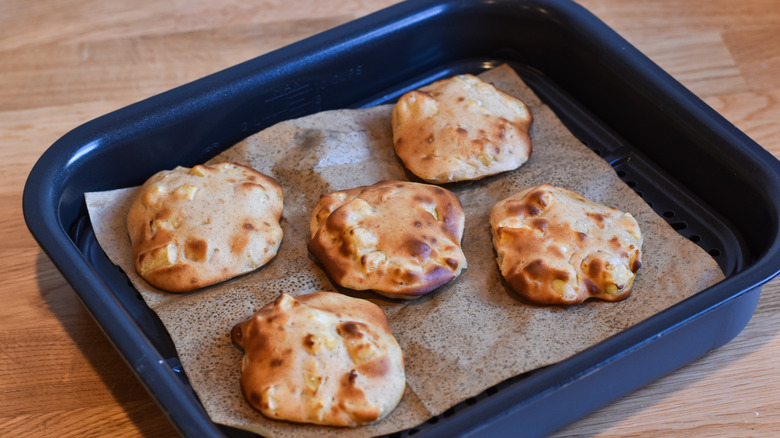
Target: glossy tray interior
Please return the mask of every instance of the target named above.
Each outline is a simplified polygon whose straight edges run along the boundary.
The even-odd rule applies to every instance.
[[[512,433],[520,423],[529,436],[543,435],[731,340],[750,319],[763,283],[776,276],[780,262],[778,233],[780,164],[773,157],[720,117],[585,10],[567,1],[515,1],[495,2],[427,1],[407,2],[141,102],[78,127],[54,144],[33,168],[24,195],[24,214],[34,236],[71,284],[93,316],[178,429],[188,436],[245,436],[249,433],[212,424],[191,391],[166,331],[123,274],[106,258],[93,235],[82,198],[85,192],[137,185],[157,170],[200,163],[243,138],[276,122],[323,110],[391,103],[406,90],[457,73],[476,73],[503,63],[510,64],[580,140],[611,164],[620,177],[680,233],[712,254],[728,279],[690,299],[562,363],[511,379],[400,436]],[[543,413],[566,406],[565,415],[550,416]],[[588,404],[572,402],[587,396]],[[625,375],[616,385],[611,377]],[[609,389],[592,390],[607,382]]]

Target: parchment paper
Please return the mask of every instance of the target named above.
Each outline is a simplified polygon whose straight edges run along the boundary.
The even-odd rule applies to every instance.
[[[241,352],[230,342],[229,329],[283,292],[297,295],[322,290],[337,290],[307,253],[309,215],[321,194],[373,183],[384,179],[413,180],[393,153],[389,104],[364,110],[329,111],[281,123],[244,140],[211,161],[230,160],[250,166],[279,180],[285,190],[282,245],[276,259],[257,271],[216,286],[183,295],[165,293],[150,287],[135,273],[125,219],[135,188],[86,195],[90,217],[98,240],[110,259],[124,270],[151,309],[157,313],[170,334],[190,382],[213,421],[270,436],[299,437],[334,435],[345,437],[379,435],[411,428],[500,382],[533,369],[559,362],[725,278],[711,256],[678,234],[621,180],[607,163],[580,143],[507,66],[484,73],[483,78],[527,102],[535,119],[532,129],[533,152],[529,161],[517,170],[475,182],[446,186],[459,196],[466,213],[466,229],[463,244],[469,267],[456,281],[436,292],[415,301],[390,300],[369,292],[342,291],[375,302],[386,311],[392,330],[405,354],[408,387],[402,402],[388,418],[377,424],[350,430],[270,421],[249,407],[241,395],[239,384]],[[616,303],[592,301],[568,308],[530,306],[511,297],[500,280],[487,219],[492,205],[518,190],[547,182],[569,188],[595,201],[633,213],[644,235],[643,264],[630,299]]]

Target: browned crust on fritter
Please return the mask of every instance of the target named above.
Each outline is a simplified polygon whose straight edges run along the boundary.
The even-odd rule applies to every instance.
[[[380,294],[393,298],[416,298],[445,284],[457,277],[467,263],[460,246],[464,228],[465,215],[457,197],[448,190],[432,185],[398,181],[384,181],[371,186],[359,187],[323,195],[314,210],[310,226],[312,237],[307,247],[333,281],[344,287],[360,290],[373,290]]]
[[[458,75],[403,94],[394,107],[391,118],[395,151],[408,169],[423,180],[434,183],[442,183],[477,179],[518,168],[527,161],[531,153],[531,140],[529,131],[533,118],[527,106],[521,101],[473,75]]]
[[[190,169],[183,167],[159,172],[148,179],[139,189],[127,216],[127,227],[133,249],[136,271],[152,286],[170,292],[186,292],[220,282],[255,269],[265,264],[275,256],[282,238],[282,231],[279,223],[282,213],[283,196],[280,184],[275,180],[248,167],[233,163],[219,163],[212,165],[197,165]]]
[[[491,213],[490,222],[500,270],[507,285],[521,297],[533,303],[567,305],[580,303],[589,298],[596,298],[608,301],[618,301],[627,298],[632,290],[634,279],[641,266],[642,236],[636,220],[628,213],[593,202],[574,192],[560,187],[546,184],[523,190],[495,205]]]
[[[245,352],[242,362],[241,389],[247,401],[264,415],[274,419],[334,426],[356,426],[380,420],[390,413],[401,399],[405,388],[404,362],[402,352],[391,332],[384,312],[371,302],[331,292],[317,292],[294,297],[284,294],[258,311],[250,318],[235,325],[231,332],[232,341]]]

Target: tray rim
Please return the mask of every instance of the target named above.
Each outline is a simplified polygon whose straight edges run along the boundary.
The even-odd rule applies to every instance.
[[[36,162],[25,185],[23,196],[23,212],[28,228],[42,249],[73,288],[94,319],[174,424],[184,434],[206,430],[219,435],[219,431],[204,413],[190,412],[183,419],[179,413],[175,422],[165,407],[192,402],[189,390],[170,369],[161,357],[128,357],[127,352],[139,350],[136,338],[128,340],[117,333],[139,333],[146,347],[151,345],[130,316],[111,294],[110,288],[92,268],[68,234],[67,225],[60,222],[59,206],[61,199],[51,190],[71,178],[70,165],[99,148],[99,143],[83,143],[80,138],[91,138],[110,124],[138,117],[151,100],[176,103],[187,99],[192,90],[208,88],[216,81],[237,80],[235,76],[243,63],[105,115],[81,125],[57,140]],[[635,339],[651,340],[664,332],[659,326],[669,329],[680,327],[760,287],[780,273],[780,248],[775,244],[741,271],[687,300],[660,313],[677,322],[671,328],[660,322],[661,314],[628,329],[600,344],[623,352],[626,338],[631,338],[631,345],[636,346]],[[466,3],[427,0],[396,5],[249,61],[269,60],[272,66],[295,57],[300,63],[299,52],[309,52],[323,46],[324,42],[336,43],[361,36],[378,23],[385,22],[392,16],[405,16],[416,10],[418,18],[453,3]],[[671,78],[648,59],[643,58],[660,81],[673,81],[674,86],[682,89],[681,99],[700,112],[697,116],[716,120],[725,129],[719,134],[731,136],[735,141],[746,145],[743,152],[768,174],[774,174],[776,185],[771,188],[774,194],[780,193],[780,165],[776,159]],[[545,2],[534,0],[530,4],[554,6],[560,14],[570,19],[576,15],[582,27],[598,27],[600,32],[626,44],[625,50],[634,51],[639,58],[643,56],[582,7],[566,0]],[[87,296],[81,294],[82,289],[100,292]],[[104,322],[110,320],[114,325],[110,330]],[[771,237],[777,243],[777,233]],[[776,215],[780,209],[775,205]]]

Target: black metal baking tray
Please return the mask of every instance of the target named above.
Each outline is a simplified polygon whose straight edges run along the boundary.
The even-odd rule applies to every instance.
[[[405,2],[90,121],[62,137],[43,154],[30,173],[23,195],[24,216],[34,237],[74,289],[82,302],[176,427],[185,436],[248,436],[252,434],[211,423],[189,385],[168,334],[122,273],[105,256],[96,241],[86,213],[83,193],[136,185],[158,170],[202,162],[247,136],[280,121],[328,109],[368,106],[391,102],[410,88],[456,73],[475,73],[508,62],[581,140],[614,166],[615,171],[681,234],[700,245],[718,261],[727,279],[567,360],[504,382],[417,427],[395,436],[495,436],[542,436],[728,342],[744,328],[754,311],[763,284],[779,273],[780,163],[582,7],[563,0],[517,0],[487,1],[424,0]]]

